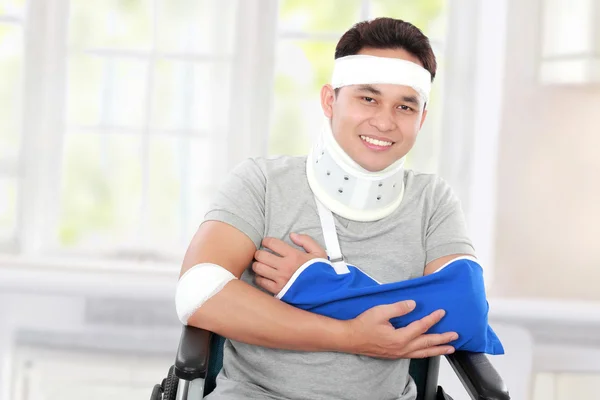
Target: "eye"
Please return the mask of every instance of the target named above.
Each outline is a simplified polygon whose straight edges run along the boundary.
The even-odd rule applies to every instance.
[[[406,105],[402,105],[398,107],[400,108],[399,109],[403,110],[401,111],[405,111],[409,112],[413,111],[413,108],[410,107]]]
[[[375,102],[375,99],[374,99],[370,97],[362,97],[363,100],[369,103],[371,103]]]

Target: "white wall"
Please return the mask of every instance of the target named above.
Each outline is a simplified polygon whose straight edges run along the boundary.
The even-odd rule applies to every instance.
[[[72,365],[68,368],[90,369],[94,375],[102,373],[101,362],[113,359],[125,372],[120,378],[139,392],[144,393],[143,398],[149,397],[153,385],[160,382],[173,362],[178,343],[181,326],[174,312],[173,290],[178,274],[177,270],[143,271],[144,265],[139,265],[120,272],[95,270],[79,268],[26,265],[11,266],[0,262],[0,361],[0,400],[12,400],[11,376],[18,373],[16,358],[19,349],[29,349],[28,354],[36,356],[36,349],[56,349],[56,354],[64,353],[64,357],[47,357],[33,362],[34,367],[46,365],[48,360],[59,365]],[[83,388],[92,377],[79,372],[80,383],[73,379],[72,385]],[[107,375],[106,379],[116,379]],[[72,354],[79,354],[75,359]],[[94,369],[96,362],[99,368]]]
[[[600,278],[600,189],[600,87],[543,87],[537,83],[536,71],[539,48],[540,0],[511,0],[509,4],[506,70],[502,124],[500,133],[498,165],[496,239],[493,285],[490,290],[491,296],[514,297],[543,297],[600,300],[598,285]]]

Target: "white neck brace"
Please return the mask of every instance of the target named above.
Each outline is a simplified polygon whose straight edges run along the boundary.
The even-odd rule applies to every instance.
[[[332,133],[330,120],[326,118],[320,138],[312,149],[307,159],[306,171],[309,185],[315,196],[332,212],[350,220],[359,221],[373,221],[381,219],[391,214],[401,203],[404,192],[404,157],[385,169],[377,172],[367,171],[350,158],[338,144]]]

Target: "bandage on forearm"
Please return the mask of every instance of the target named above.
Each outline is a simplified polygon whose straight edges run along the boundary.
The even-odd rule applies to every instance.
[[[187,325],[190,317],[209,299],[221,291],[228,282],[237,278],[228,270],[216,264],[203,263],[194,266],[184,273],[179,280],[176,291],[176,308],[179,319],[183,324]]]

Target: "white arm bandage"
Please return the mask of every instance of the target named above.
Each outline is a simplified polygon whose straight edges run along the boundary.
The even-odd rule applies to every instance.
[[[189,318],[209,299],[223,289],[224,286],[230,281],[237,278],[228,270],[216,264],[204,263],[195,266],[191,268],[183,274],[179,280],[176,291],[176,308],[179,319],[185,325],[187,325]]]

